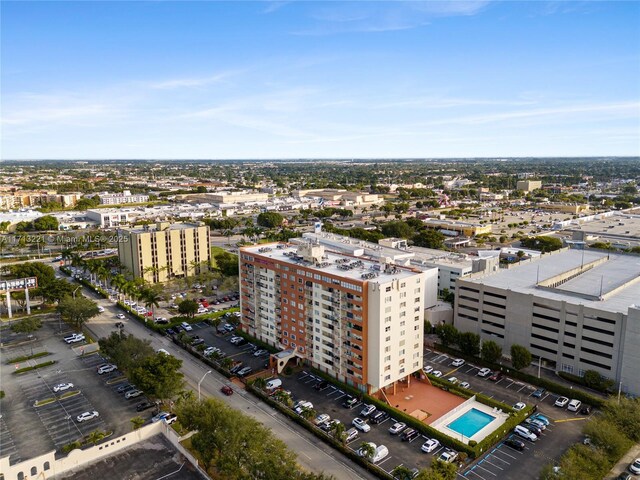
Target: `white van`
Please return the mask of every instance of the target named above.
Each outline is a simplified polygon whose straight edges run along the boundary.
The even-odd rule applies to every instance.
[[[374,453],[370,460],[373,464],[377,463],[383,459],[387,456],[388,456],[389,452],[388,448],[384,445],[381,445],[376,448]]]
[[[537,441],[537,436],[526,428],[520,425],[519,425],[514,428],[514,432],[518,435],[532,442],[533,442]]]
[[[581,406],[581,401],[580,401],[576,399],[573,399],[569,402],[568,407],[568,411],[571,411],[575,412],[579,411],[579,410]]]
[[[266,384],[265,388],[268,390],[273,390],[282,386],[282,380],[277,378],[275,379],[269,380]]]

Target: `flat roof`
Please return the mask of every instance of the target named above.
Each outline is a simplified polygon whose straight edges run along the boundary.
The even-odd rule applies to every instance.
[[[205,225],[200,225],[193,223],[173,223],[168,226],[168,230],[183,230],[197,228]],[[122,229],[132,233],[147,233],[164,231],[167,229],[165,228],[159,230],[155,224],[150,224],[148,229],[140,228]],[[167,223],[166,221],[161,223]]]
[[[640,256],[584,250],[569,250],[556,253],[543,255],[539,259],[524,263],[508,269],[501,269],[495,273],[463,279],[461,281],[476,283],[565,302],[613,312],[627,312],[627,308],[640,300],[640,281],[636,281],[640,276]],[[567,281],[552,291],[543,288],[539,288],[536,284],[599,259],[607,260]],[[579,295],[598,297],[604,293],[604,300],[590,300]]]
[[[407,278],[422,273],[395,265],[391,265],[392,268],[386,271],[383,264],[360,257],[355,257],[332,251],[325,247],[322,262],[322,267],[300,259],[298,255],[298,246],[273,243],[245,247],[241,247],[241,252],[273,259],[286,264],[304,267],[322,274],[326,274],[352,280],[387,283],[395,279]],[[363,279],[363,275],[376,273],[379,275]],[[354,265],[351,269],[339,268],[348,265]]]

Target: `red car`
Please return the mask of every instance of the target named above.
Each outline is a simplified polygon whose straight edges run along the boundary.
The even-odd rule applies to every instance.
[[[234,393],[233,389],[229,386],[228,385],[224,385],[221,389],[221,392],[228,396],[232,395]]]
[[[489,380],[492,381],[496,382],[504,378],[504,374],[498,371],[495,371],[489,378]]]

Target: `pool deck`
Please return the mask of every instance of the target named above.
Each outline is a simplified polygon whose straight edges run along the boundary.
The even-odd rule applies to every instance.
[[[464,403],[464,399],[430,384],[422,380],[412,379],[410,385],[403,383],[399,383],[396,389],[396,394],[394,395],[389,392],[385,392],[386,398],[391,406],[412,416],[420,420],[426,424],[432,423],[453,409]]]
[[[438,421],[433,423],[432,427],[447,435],[466,443],[472,440],[479,442],[494,431],[502,426],[509,417],[509,413],[505,413],[472,399],[469,399],[455,411],[447,415],[443,415]],[[492,416],[494,419],[485,426],[477,431],[474,435],[468,437],[447,427],[452,423],[469,412],[472,408]]]

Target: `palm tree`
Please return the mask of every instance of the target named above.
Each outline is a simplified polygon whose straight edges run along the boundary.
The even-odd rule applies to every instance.
[[[152,288],[143,288],[140,293],[140,299],[144,304],[147,309],[152,311],[152,318],[153,316],[153,308],[159,308],[159,303],[162,298],[160,293],[156,290]]]
[[[147,275],[150,274],[152,275],[152,280],[155,282],[156,279],[159,271],[159,267],[151,265],[143,269],[143,277],[146,280]]]
[[[87,440],[90,443],[94,444],[94,445],[105,437],[105,433],[99,430],[94,430],[88,435]]]
[[[301,411],[300,415],[306,420],[309,420],[317,415],[317,411],[315,409],[307,407],[304,407]]]
[[[375,449],[371,443],[369,442],[362,442],[358,450],[358,452],[362,454],[363,457],[371,459],[375,453]]]
[[[256,388],[260,389],[264,389],[266,385],[266,380],[262,377],[257,377],[252,383],[252,385]]]
[[[147,421],[140,416],[136,416],[131,419],[132,427],[133,430],[136,430],[142,427],[146,422]]]
[[[403,465],[398,465],[393,469],[391,473],[394,479],[401,480],[413,480],[413,472],[407,467]]]
[[[341,442],[344,442],[346,438],[345,431],[345,425],[341,422],[339,423],[333,423],[332,427],[331,428],[331,432],[334,438]]]

